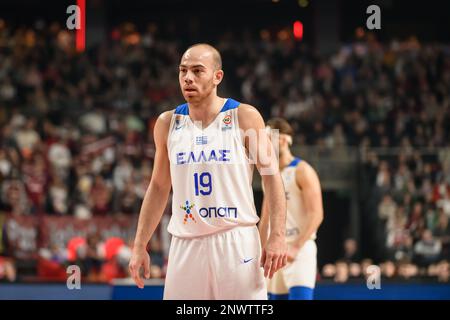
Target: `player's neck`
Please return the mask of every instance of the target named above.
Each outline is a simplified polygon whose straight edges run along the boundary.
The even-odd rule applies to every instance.
[[[284,169],[287,166],[293,161],[295,157],[293,156],[289,150],[288,150],[280,154],[279,163],[279,167],[280,169]]]
[[[204,127],[208,126],[215,119],[225,103],[225,99],[217,96],[218,95],[213,94],[208,97],[200,102],[196,103],[189,103],[189,115],[191,119],[195,122],[200,121]]]

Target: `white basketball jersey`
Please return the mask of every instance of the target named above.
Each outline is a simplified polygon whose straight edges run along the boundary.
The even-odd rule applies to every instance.
[[[259,221],[254,204],[252,186],[253,166],[247,159],[244,141],[239,131],[238,114],[239,102],[228,98],[215,120],[205,128],[201,128],[201,123],[194,123],[189,116],[189,109],[188,104],[181,105],[176,108],[171,121],[167,143],[170,163],[170,169],[173,192],[172,214],[168,229],[171,234],[178,237],[189,238],[204,236],[220,232],[237,226],[254,225]]]
[[[304,224],[304,210],[302,196],[302,191],[296,182],[296,169],[301,160],[300,158],[295,158],[289,165],[282,169],[281,174],[284,184],[287,203],[286,233],[286,238],[288,243],[294,242],[304,230],[303,228]],[[311,237],[312,241],[316,239],[316,234],[314,233]]]

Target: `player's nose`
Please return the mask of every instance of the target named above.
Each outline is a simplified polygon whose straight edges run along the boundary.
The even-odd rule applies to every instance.
[[[191,71],[187,71],[184,77],[184,79],[185,83],[190,84],[193,82],[193,75]]]

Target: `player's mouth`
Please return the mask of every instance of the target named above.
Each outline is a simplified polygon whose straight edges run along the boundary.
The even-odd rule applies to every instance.
[[[198,91],[194,88],[185,88],[184,90],[189,93]]]

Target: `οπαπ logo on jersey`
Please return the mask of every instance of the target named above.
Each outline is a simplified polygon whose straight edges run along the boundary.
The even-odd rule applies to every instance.
[[[196,221],[192,214],[191,210],[194,206],[196,204],[192,204],[190,205],[188,200],[186,200],[185,205],[186,206],[181,206],[179,207],[185,211],[184,222],[184,224],[186,224],[188,219],[192,219],[196,224]]]
[[[230,129],[231,129],[232,125],[231,123],[232,121],[231,115],[227,114],[229,115],[226,115],[223,119],[224,126],[222,127],[222,131],[224,131]]]

